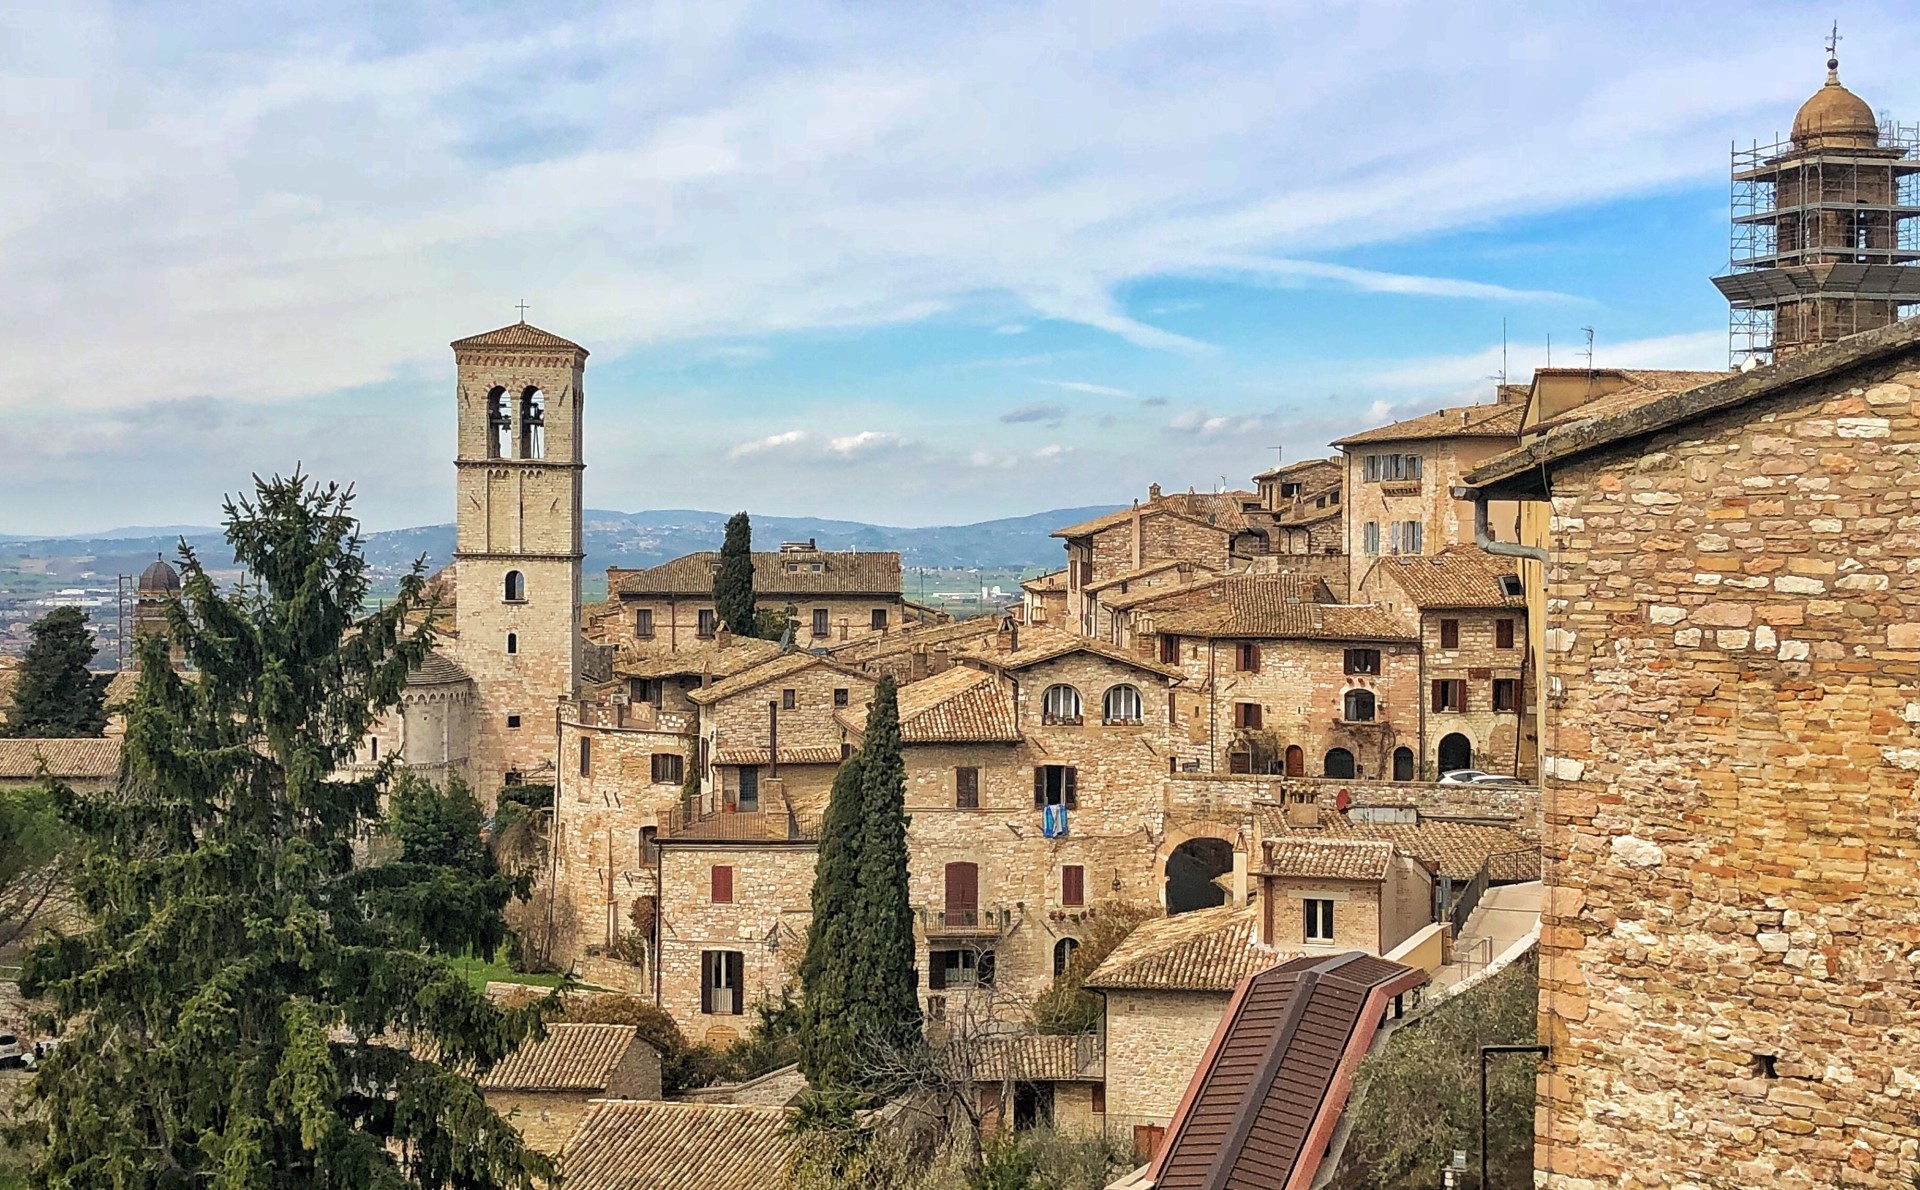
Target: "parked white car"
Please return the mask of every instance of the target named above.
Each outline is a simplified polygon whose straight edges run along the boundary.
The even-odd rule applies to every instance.
[[[26,1064],[26,1053],[15,1034],[0,1034],[0,1069],[22,1066]]]
[[[1513,776],[1486,772],[1480,770],[1460,769],[1442,773],[1438,783],[1445,785],[1518,785],[1523,783]]]

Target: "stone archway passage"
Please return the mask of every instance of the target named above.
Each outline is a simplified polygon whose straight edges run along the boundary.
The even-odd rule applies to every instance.
[[[1182,843],[1174,849],[1167,862],[1166,904],[1170,915],[1225,904],[1228,892],[1218,883],[1218,879],[1233,872],[1233,846],[1225,840],[1210,838],[1195,838]]]
[[[1440,773],[1469,768],[1473,767],[1473,752],[1471,740],[1463,734],[1458,732],[1448,734],[1441,739],[1438,746],[1437,763]]]
[[[1329,778],[1344,779],[1353,779],[1356,774],[1355,758],[1351,752],[1344,748],[1335,748],[1326,752],[1323,763],[1323,775]]]

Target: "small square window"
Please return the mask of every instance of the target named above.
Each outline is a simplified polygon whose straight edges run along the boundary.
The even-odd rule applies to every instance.
[[[794,710],[797,706],[797,689],[783,689],[781,693],[781,710]]]
[[[517,714],[509,714],[506,718],[508,729],[518,729],[521,725],[521,716]]]
[[[833,692],[833,705],[837,708],[844,708],[849,706],[849,690],[845,688],[836,688]]]
[[[1304,940],[1308,942],[1331,942],[1334,938],[1334,901],[1330,899],[1307,899],[1303,901],[1304,911]]]

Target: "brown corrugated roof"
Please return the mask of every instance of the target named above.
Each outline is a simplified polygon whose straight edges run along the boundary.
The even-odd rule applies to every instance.
[[[1375,564],[1384,577],[1391,577],[1415,606],[1423,609],[1526,608],[1525,594],[1506,594],[1501,577],[1519,574],[1514,560],[1497,558],[1473,546],[1455,546],[1435,555],[1381,557]]]
[[[1021,737],[1010,691],[1001,676],[991,672],[958,666],[944,672],[898,688],[901,739],[904,744],[971,742],[1019,742]],[[840,712],[839,719],[851,732],[864,733],[869,708],[859,707]]]
[[[710,1103],[603,1100],[594,1103],[563,1151],[560,1166],[568,1190],[767,1190],[784,1184],[787,1164],[796,1142],[786,1133],[787,1112],[784,1108]]]
[[[1206,586],[1176,593],[1162,606],[1161,601],[1148,601],[1136,610],[1148,619],[1140,627],[1153,633],[1208,638],[1317,639],[1330,640],[1411,641],[1418,637],[1383,607],[1315,601],[1326,589],[1323,581],[1302,575],[1222,576]]]
[[[1300,957],[1250,976],[1236,994],[1184,1096],[1149,1175],[1155,1190],[1272,1190],[1307,1186],[1314,1176],[1350,1089],[1354,1070],[1370,1046],[1392,998],[1426,982],[1425,972],[1355,952],[1340,955]]]
[[[0,779],[31,780],[37,778],[42,762],[51,777],[62,779],[111,779],[118,776],[122,743],[121,739],[79,738],[0,738]]]
[[[870,676],[848,666],[817,654],[797,651],[781,654],[762,664],[741,670],[729,677],[688,693],[688,699],[698,705],[708,705],[769,683],[785,679],[816,666],[823,666],[870,684],[873,680]]]
[[[1297,834],[1268,840],[1263,859],[1264,872],[1273,876],[1378,882],[1385,879],[1394,853],[1392,843],[1364,839],[1304,838]]]
[[[606,1091],[614,1072],[633,1044],[643,1044],[634,1025],[558,1023],[548,1025],[546,1038],[524,1044],[493,1067],[479,1082],[485,1090]]]
[[[1262,838],[1380,839],[1404,853],[1437,865],[1441,874],[1455,880],[1470,880],[1490,855],[1527,853],[1532,847],[1514,831],[1501,827],[1423,818],[1417,823],[1357,822],[1340,813],[1323,810],[1317,826],[1297,826],[1287,823],[1285,812],[1276,806],[1261,811]],[[1515,870],[1524,870],[1516,858]]]
[[[1229,991],[1249,974],[1272,964],[1280,955],[1257,947],[1258,904],[1243,907],[1226,905],[1143,922],[1128,935],[1086,980],[1086,987],[1106,990]]]
[[[755,551],[752,555],[756,599],[763,604],[798,597],[828,594],[865,594],[899,597],[902,591],[900,556],[897,552]],[[613,570],[610,574],[610,589],[625,598],[711,597],[719,552],[707,551],[690,554],[650,568],[635,570]],[[809,568],[817,563],[822,569],[817,573]]]
[[[1333,445],[1344,447],[1357,445],[1454,438],[1516,438],[1526,411],[1523,405],[1486,404],[1441,409],[1436,412],[1360,432],[1334,441]]]
[[[1018,628],[1017,648],[1010,652],[1000,652],[995,649],[991,638],[955,656],[1005,671],[1015,671],[1077,652],[1083,652],[1103,657],[1137,669],[1171,678],[1179,678],[1185,675],[1178,667],[1164,665],[1094,639],[1043,626],[1023,625]]]
[[[520,322],[477,335],[453,341],[451,345],[455,350],[472,349],[497,349],[552,350],[556,349],[579,352],[584,358],[588,352],[577,344],[527,323]]]

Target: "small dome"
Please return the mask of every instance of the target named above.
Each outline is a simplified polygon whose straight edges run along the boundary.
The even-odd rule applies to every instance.
[[[138,592],[146,594],[166,594],[178,592],[182,587],[176,570],[162,558],[157,557],[155,562],[149,565],[139,576],[137,587]]]
[[[1828,79],[1825,85],[1803,104],[1796,115],[1792,128],[1792,142],[1799,148],[1852,146],[1871,147],[1878,143],[1878,123],[1869,104],[1840,84],[1837,73],[1837,61],[1830,59]]]

